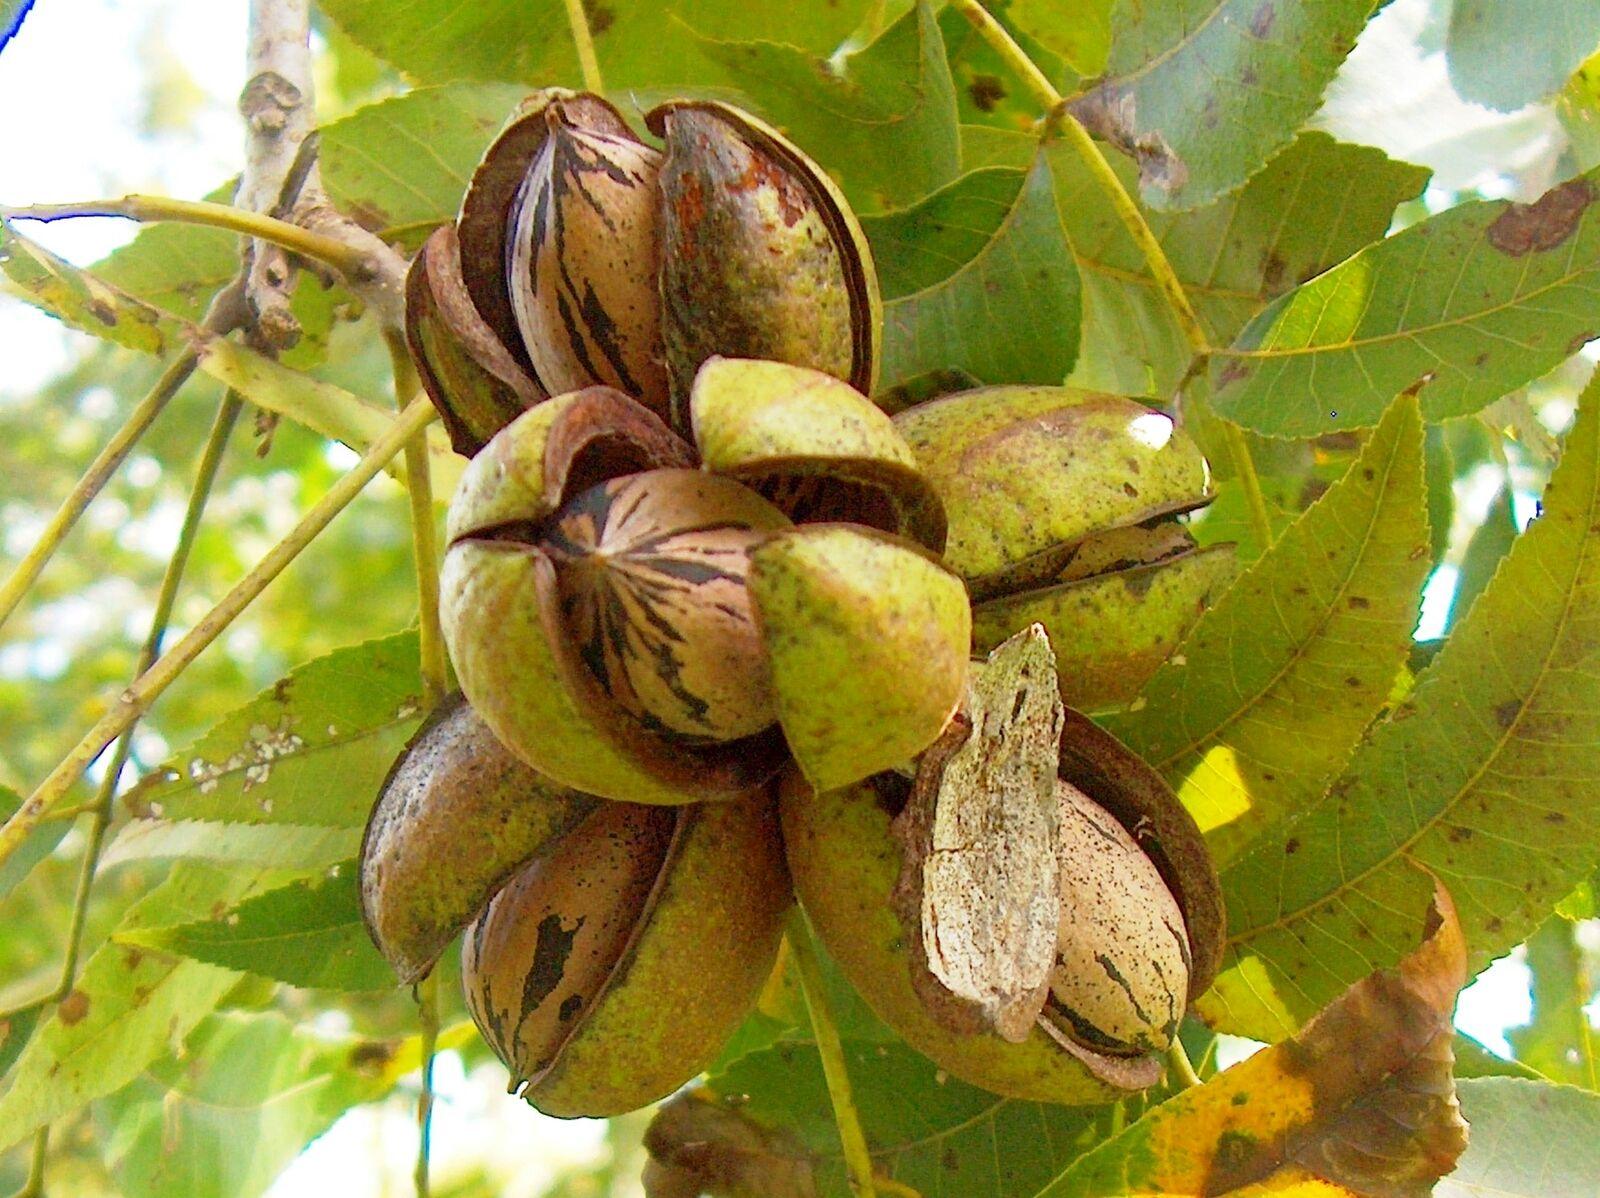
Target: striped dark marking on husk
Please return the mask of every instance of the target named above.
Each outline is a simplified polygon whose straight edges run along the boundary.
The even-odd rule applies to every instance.
[[[597,486],[569,501],[555,522],[545,545],[556,563],[564,616],[580,657],[613,700],[654,732],[695,740],[733,740],[759,732],[775,720],[770,671],[745,584],[749,550],[788,522],[779,511],[739,484],[694,470],[653,471]]]
[[[466,933],[463,942],[463,980],[469,1011],[489,1044],[512,1072],[514,1090],[524,1083],[537,1084],[602,993],[644,921],[669,861],[681,818],[675,809],[605,802],[557,844],[554,852],[528,866],[500,891]]]
[[[597,383],[615,386],[662,415],[667,411],[667,377],[662,360],[657,282],[659,151],[637,140],[617,113],[595,96],[553,101],[542,111],[547,129],[509,212],[506,283],[524,346],[542,382],[556,394]]]
[[[458,237],[454,226],[442,226],[431,235],[411,264],[406,283],[406,339],[424,388],[438,410],[455,451],[469,457],[524,410],[547,398],[547,393],[518,361],[484,320],[470,298],[463,281]]]

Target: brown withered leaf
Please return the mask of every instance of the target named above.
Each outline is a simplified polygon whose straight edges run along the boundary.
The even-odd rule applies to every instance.
[[[893,899],[911,940],[912,980],[930,1015],[956,1032],[991,1030],[1012,1042],[1026,1039],[1041,1009],[1055,957],[1060,905],[1055,843],[1059,813],[1054,794],[1063,714],[1050,642],[1036,623],[997,647],[985,663],[973,665],[963,706],[943,736],[922,757],[909,803],[893,825],[906,854]]]
[[[1134,1194],[1184,1195],[1199,1198],[1229,1194],[1300,1193],[1361,1198],[1425,1198],[1466,1148],[1466,1132],[1454,1091],[1451,1016],[1457,993],[1466,980],[1466,951],[1453,902],[1438,885],[1422,945],[1393,969],[1376,972],[1352,986],[1289,1039],[1180,1094],[1072,1165],[1040,1198],[1082,1198]]]
[[[809,1159],[796,1140],[747,1119],[697,1090],[677,1096],[659,1108],[643,1139],[650,1156],[642,1177],[646,1198],[696,1198],[703,1193],[718,1198],[815,1198],[817,1192]]]

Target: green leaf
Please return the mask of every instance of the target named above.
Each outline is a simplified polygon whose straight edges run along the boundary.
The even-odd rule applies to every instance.
[[[74,328],[128,348],[162,357],[192,346],[198,350],[200,370],[239,392],[257,406],[285,416],[355,448],[365,448],[393,423],[393,414],[342,389],[309,376],[132,297],[59,258],[0,223],[0,265],[25,299]],[[450,456],[440,448],[434,457],[448,461]],[[459,466],[450,465],[449,473],[459,473]]]
[[[1399,400],[1341,481],[1334,484],[1201,618],[1182,645],[1146,686],[1138,709],[1109,719],[1108,727],[1164,774],[1198,822],[1220,867],[1229,863],[1268,828],[1299,815],[1324,792],[1385,700],[1407,655],[1421,586],[1429,567],[1423,480],[1423,431],[1414,397]]]
[[[1473,412],[1548,371],[1600,332],[1594,312],[1600,254],[1600,221],[1591,216],[1599,176],[1584,175],[1561,185],[1530,206],[1499,201],[1466,203],[1403,230],[1289,293],[1251,321],[1230,347],[1214,356],[1211,368],[1219,413],[1245,427],[1274,436],[1300,436],[1372,425],[1395,394],[1408,388],[1420,392],[1425,418],[1437,420]]]
[[[1435,566],[1441,562],[1448,548],[1455,509],[1454,488],[1455,468],[1447,434],[1441,426],[1429,426],[1426,431],[1424,454],[1425,464],[1427,518],[1430,532],[1430,563]]]
[[[390,1047],[383,1043],[304,1032],[277,1013],[208,1015],[187,1039],[182,1058],[162,1058],[130,1086],[96,1104],[103,1155],[125,1198],[256,1198],[300,1151],[348,1108],[381,1097],[391,1086],[382,1066]]]
[[[1454,0],[1445,46],[1450,80],[1464,98],[1507,113],[1555,94],[1600,43],[1600,0]]]
[[[1545,1081],[1538,1071],[1516,1061],[1507,1059],[1488,1049],[1470,1036],[1457,1032],[1453,1038],[1454,1074],[1457,1078],[1486,1077],[1511,1077]]]
[[[872,246],[884,299],[889,302],[941,284],[954,270],[980,256],[1017,202],[1026,181],[1026,171],[999,166],[971,171],[955,183],[913,207],[882,216],[864,218],[861,222]]]
[[[1468,1146],[1454,1173],[1441,1181],[1433,1192],[1436,1198],[1591,1198],[1600,1172],[1600,1095],[1569,1087],[1521,1079],[1495,1077],[1464,1080],[1458,1084],[1458,1098],[1471,1130]]]
[[[51,1005],[47,999],[39,999],[0,1013],[0,1077],[4,1077],[29,1042],[40,1019]]]
[[[1410,912],[1420,909],[1431,884],[1420,863],[1455,895],[1475,970],[1524,939],[1600,860],[1600,813],[1592,802],[1600,772],[1600,529],[1600,387],[1590,385],[1545,496],[1544,514],[1521,536],[1487,589],[1406,698],[1360,747],[1344,776],[1305,818],[1223,871],[1230,934],[1227,967],[1201,1008],[1214,1026],[1269,1040],[1285,1035],[1348,982],[1396,959],[1415,932]]]
[[[1493,500],[1483,522],[1473,533],[1464,554],[1451,604],[1449,626],[1453,626],[1470,611],[1472,605],[1489,583],[1504,557],[1508,554],[1516,539],[1517,529],[1510,492],[1503,486]]]
[[[962,369],[985,383],[1014,382],[1061,383],[1071,368],[1077,353],[1080,305],[1078,272],[1055,208],[1050,167],[1042,155],[1033,165],[1009,211],[987,203],[999,181],[990,171],[966,176],[912,208],[863,222],[870,239],[888,246],[906,246],[937,225],[941,231],[926,244],[930,253],[946,252],[956,243],[973,253],[962,260],[944,262],[942,271],[929,260],[908,263],[897,276],[897,283],[913,277],[924,286],[885,303],[883,387],[887,388],[933,370]],[[995,222],[974,228],[960,226],[981,213]]]
[[[1058,55],[1080,76],[1090,79],[1105,70],[1112,39],[1111,18],[1115,0],[1012,0],[1009,11],[1012,24]]]
[[[1010,66],[985,40],[969,20],[952,5],[946,4],[940,14],[940,25],[957,91],[958,108],[963,124],[984,125],[1011,132],[1030,129],[1042,114],[1038,103],[1018,79]],[[1085,77],[1010,20],[1010,0],[989,0],[984,6],[1008,31],[1061,94],[1068,95],[1080,91]],[[1109,0],[1086,0],[1092,5],[1109,7]],[[967,163],[968,168],[981,164]]]
[[[1529,1024],[1507,1030],[1506,1035],[1519,1061],[1552,1080],[1600,1090],[1600,1039],[1591,1026],[1585,1007],[1595,995],[1589,971],[1572,923],[1558,914],[1547,919],[1526,942],[1526,961],[1532,977],[1532,1010]]]
[[[1228,344],[1264,304],[1383,237],[1397,205],[1420,194],[1429,172],[1389,158],[1376,149],[1342,143],[1320,132],[1305,132],[1238,192],[1196,211],[1145,214],[1214,345]],[[1084,291],[1084,345],[1071,382],[1085,387],[1168,398],[1186,372],[1191,353],[1139,250],[1081,157],[1062,145],[1050,152],[1059,209],[1080,268]],[[1027,166],[1034,142],[1024,135],[970,126],[963,131],[965,165]],[[1112,154],[1111,167],[1126,186],[1132,186],[1136,171],[1125,159]]]
[[[401,6],[375,0],[326,0],[318,6],[356,42],[423,84],[469,79],[518,81],[540,86],[580,86],[580,75],[563,0],[414,0]],[[636,0],[602,0],[585,4],[599,62],[608,88],[615,92],[672,85],[727,83],[722,71],[702,55],[696,30],[733,41],[778,37],[813,54],[826,56],[855,29],[870,6],[867,0],[839,0],[835,3],[790,5],[777,18],[769,7],[742,0],[672,0],[644,5]]]
[[[18,1059],[9,1089],[0,1099],[0,1152],[19,1142],[36,1130],[129,1083],[151,1062],[176,1050],[192,1027],[213,1008],[239,977],[234,971],[112,943],[96,951],[85,964],[75,989],[37,1028]],[[250,878],[187,862],[127,912],[122,925],[130,929],[173,919],[216,902],[230,902],[246,891]]]
[[[303,880],[251,897],[209,919],[130,931],[118,936],[121,941],[267,977],[301,987],[356,991],[392,989],[395,973],[373,945],[367,933],[360,908],[359,869],[353,859],[320,878]]]
[[[1151,207],[1179,209],[1199,207],[1238,187],[1280,151],[1318,107],[1322,93],[1353,44],[1372,8],[1372,0],[1330,0],[1312,5],[1272,0],[1121,0],[1112,17],[1113,38],[1104,82],[1075,106],[1079,117],[1095,132],[1134,155],[1140,166],[1142,196]]]
[[[367,227],[415,248],[435,226],[454,219],[472,172],[485,149],[527,90],[515,85],[461,84],[418,89],[362,108],[320,130],[320,165],[329,195],[341,209]]]
[[[769,41],[703,41],[703,53],[726,70],[756,111],[781,129],[834,176],[858,211],[872,211],[907,204],[952,181],[960,170],[960,146],[954,89],[937,20],[925,0],[870,45],[845,59],[838,71],[820,57]]]
[[[5,899],[37,864],[48,856],[71,829],[72,823],[68,820],[57,819],[44,821],[36,826],[13,854],[0,865],[0,899]],[[23,799],[8,787],[0,786],[0,823],[9,818],[22,804]]]
[[[238,863],[304,871],[331,867],[358,853],[362,830],[355,827],[310,827],[286,823],[252,824],[202,820],[172,820],[138,817],[124,824],[102,858],[105,868],[130,861],[190,858],[221,864]],[[142,796],[132,801],[141,805],[146,801]]]
[[[844,1047],[855,1098],[876,1171],[930,1198],[962,1198],[974,1194],[1003,1198],[1032,1198],[1050,1179],[1099,1138],[1095,1110],[1007,1100],[947,1077],[904,1044],[847,1042]],[[811,1044],[784,1043],[744,1057],[707,1081],[707,1091],[724,1097],[742,1115],[764,1126],[782,1128],[796,1137],[813,1160],[819,1196],[842,1198],[852,1192],[844,1176],[837,1132],[818,1055]]]
[[[393,760],[421,721],[417,636],[410,632],[338,650],[300,667],[223,720],[134,789],[126,799],[137,813],[165,820],[211,820],[243,824],[287,824],[308,827],[360,829]]]

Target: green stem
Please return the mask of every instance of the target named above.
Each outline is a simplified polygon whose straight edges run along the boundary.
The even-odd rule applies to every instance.
[[[431,711],[448,692],[448,668],[439,617],[439,554],[429,458],[425,434],[420,433],[407,442],[404,452],[419,606],[419,635],[424,708]],[[390,353],[397,402],[403,405],[419,395],[421,385],[402,336],[391,332],[384,337]]]
[[[811,1021],[852,1187],[859,1198],[875,1198],[876,1192],[870,1155],[853,1097],[840,1036],[827,1001],[825,982],[809,929],[797,907],[791,914],[787,937]]]
[[[325,264],[346,275],[364,273],[370,265],[367,254],[338,240],[303,228],[283,220],[229,205],[206,201],[192,201],[166,197],[134,194],[115,199],[27,206],[15,208],[0,207],[0,219],[48,221],[89,217],[117,217],[142,222],[175,222],[223,229],[280,246],[287,250]]]
[[[1139,250],[1156,285],[1172,313],[1194,357],[1186,378],[1212,354],[1209,338],[1181,282],[1148,222],[1097,144],[1068,108],[1067,101],[1014,39],[977,0],[952,0],[952,6],[972,24],[982,38],[1016,73],[1045,112],[1043,130],[1045,137],[1058,132],[1080,158]],[[1244,492],[1252,526],[1264,549],[1272,544],[1271,523],[1257,472],[1242,430],[1219,417],[1233,465]]]
[[[603,92],[603,82],[593,42],[592,34],[582,0],[565,0],[565,6],[573,40],[579,61],[582,79],[586,90],[596,93]]]
[[[198,359],[194,350],[186,350],[167,366],[149,392],[139,401],[122,426],[103,447],[60,506],[40,537],[0,586],[0,627],[10,617],[89,505],[100,492],[167,404],[194,372]]]
[[[1180,1039],[1175,1037],[1168,1051],[1168,1062],[1172,1076],[1178,1089],[1184,1089],[1203,1084],[1195,1070]]]
[[[45,1125],[35,1133],[30,1153],[28,1176],[23,1186],[15,1192],[12,1198],[44,1198],[44,1178],[48,1155],[49,1127]]]
[[[38,823],[63,798],[85,768],[115,738],[128,729],[159,696],[328,525],[404,445],[436,416],[434,408],[424,399],[414,400],[381,437],[377,438],[352,470],[338,480],[285,538],[273,547],[239,583],[136,683],[125,690],[98,721],[0,829],[0,865],[11,857]]]
[[[176,598],[227,443],[242,407],[241,400],[230,390],[220,406],[202,453],[176,546],[166,565],[145,641],[140,650],[132,677],[137,681],[156,660],[169,624]],[[57,1004],[71,992],[77,977],[92,891],[106,835],[112,820],[118,781],[132,751],[133,729],[131,725],[118,739],[90,810],[93,816],[77,883],[58,983],[46,1001]],[[27,1193],[41,1194],[48,1153],[49,1125],[36,1132]]]
[[[418,1099],[417,1118],[419,1133],[419,1145],[414,1171],[414,1186],[416,1198],[430,1198],[431,1117],[434,1100],[433,1073],[439,1033],[439,999],[438,972],[436,968],[417,987],[421,1041],[421,1091]]]

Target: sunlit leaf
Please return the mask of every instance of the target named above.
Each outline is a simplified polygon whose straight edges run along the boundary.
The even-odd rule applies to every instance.
[[[1056,53],[1079,75],[1089,78],[1098,75],[1105,69],[1111,43],[1114,0],[1012,0],[1009,11],[1011,21],[1016,27]]]
[[[37,1129],[134,1080],[151,1061],[174,1052],[192,1027],[213,1008],[239,976],[233,971],[114,943],[103,946],[88,959],[73,991],[40,1023],[18,1059],[9,1089],[0,1098],[0,1151],[20,1141]],[[228,903],[246,892],[250,875],[224,874],[210,867],[186,863],[127,913],[122,926],[130,928],[173,919],[216,902]]]
[[[1581,63],[1600,46],[1600,0],[1453,0],[1445,52],[1451,81],[1464,98],[1508,113],[1557,92]]]
[[[1351,980],[1398,958],[1406,937],[1405,912],[1420,905],[1427,881],[1411,862],[1422,862],[1450,887],[1458,902],[1475,970],[1525,938],[1563,896],[1592,872],[1600,851],[1600,815],[1592,801],[1600,774],[1600,543],[1600,388],[1590,387],[1545,496],[1543,515],[1520,537],[1498,573],[1412,691],[1361,747],[1327,797],[1299,821],[1223,871],[1231,938],[1225,970],[1202,1006],[1213,1025],[1264,1039],[1279,1039]]]
[[[310,827],[361,829],[387,769],[422,719],[416,634],[407,633],[340,650],[302,666],[221,722],[133,790],[126,800],[138,815],[167,821],[212,820],[244,824],[286,824]]]
[[[128,348],[166,358],[191,345],[199,352],[199,368],[267,411],[276,412],[355,448],[365,448],[393,423],[392,413],[345,390],[283,365],[240,344],[203,331],[199,327],[131,297],[15,233],[9,225],[0,225],[0,265],[26,299],[72,327]]]
[[[1204,831],[1220,867],[1234,858],[1263,830],[1298,813],[1321,796],[1386,698],[1409,647],[1421,585],[1429,567],[1422,473],[1422,428],[1414,398],[1398,401],[1343,479],[1326,492],[1202,618],[1176,653],[1147,684],[1138,710],[1109,718],[1111,730],[1164,773]]]
[[[999,179],[991,171],[969,174],[912,208],[864,222],[870,240],[900,246],[919,239],[919,249],[942,256],[943,270],[929,258],[904,266],[896,281],[913,280],[922,286],[885,303],[883,387],[890,387],[933,370],[961,369],[984,382],[1062,383],[1076,358],[1079,322],[1079,275],[1055,208],[1050,166],[1042,155],[1033,165],[1008,210],[993,203]],[[965,256],[952,260],[947,255],[958,247]]]
[[[392,1047],[384,1042],[317,1035],[274,1013],[208,1015],[186,1040],[183,1057],[157,1060],[134,1084],[99,1103],[96,1109],[106,1160],[127,1198],[257,1198],[300,1150],[350,1107],[382,1096],[391,1086],[383,1066]]]
[[[467,79],[519,81],[539,86],[579,84],[581,78],[563,0],[418,0],[399,6],[379,0],[326,0],[318,6],[356,42],[424,84]],[[697,34],[739,41],[778,37],[813,54],[826,56],[851,33],[869,7],[868,0],[790,6],[778,18],[768,7],[743,0],[668,0],[648,4],[633,0],[605,0],[585,4],[599,62],[609,89],[625,89],[724,82],[723,72],[701,54]]]
[[[860,212],[905,205],[950,182],[960,170],[960,147],[954,90],[936,17],[925,1],[866,48],[846,59],[837,71],[818,57],[771,41],[706,41],[701,46],[707,57],[723,66],[757,112],[778,126],[835,177]]]
[[[1303,1193],[1342,1198],[1426,1198],[1436,1179],[1450,1170],[1465,1146],[1468,1132],[1458,1112],[1451,1079],[1451,1016],[1457,992],[1466,979],[1466,954],[1453,908],[1441,889],[1425,941],[1397,967],[1357,981],[1290,1041],[1268,1048],[1196,1087],[1185,1090],[1076,1162],[1039,1198],[1110,1198],[1123,1195],[1217,1196],[1234,1193]]]
[[[1353,45],[1372,8],[1372,0],[1328,0],[1315,4],[1286,3],[1282,0],[1172,0],[1168,3],[1122,0],[1112,14],[1112,42],[1104,82],[1074,107],[1092,131],[1122,147],[1139,162],[1143,199],[1156,209],[1200,207],[1243,183],[1283,147],[1318,106],[1325,87]]]
[[[1377,149],[1341,143],[1320,132],[1305,132],[1240,190],[1192,212],[1147,212],[1147,219],[1196,310],[1212,344],[1227,344],[1266,303],[1384,236],[1397,204],[1418,195],[1428,175],[1424,169],[1390,159]],[[1085,299],[1083,349],[1072,379],[1076,385],[1168,399],[1186,370],[1191,353],[1141,254],[1102,189],[1078,155],[1062,145],[1050,152],[1060,213],[1081,270]],[[971,126],[964,131],[965,166],[1026,166],[1033,150],[1031,137]],[[1127,160],[1112,154],[1111,165],[1125,186],[1132,187],[1137,173]]]
[[[1594,311],[1600,256],[1600,223],[1590,212],[1599,192],[1595,178],[1580,176],[1548,192],[1537,203],[1469,202],[1413,225],[1282,297],[1247,325],[1231,347],[1214,356],[1211,369],[1219,413],[1251,429],[1274,436],[1303,436],[1333,429],[1370,426],[1398,391],[1416,389],[1428,420],[1468,414],[1548,371],[1600,332]]]
[[[204,920],[132,930],[117,937],[123,942],[257,974],[298,986],[357,991],[388,989],[394,985],[394,972],[374,947],[363,922],[359,893],[359,872],[354,861],[347,861],[331,876],[303,880],[253,896]]]
[[[1600,1095],[1570,1087],[1513,1078],[1487,1078],[1461,1081],[1458,1091],[1462,1112],[1472,1126],[1469,1144],[1454,1173],[1442,1180],[1434,1192],[1436,1198],[1591,1198],[1600,1172]]]
[[[364,226],[415,247],[435,225],[454,219],[471,174],[485,148],[528,90],[520,85],[460,84],[418,89],[360,109],[320,130],[320,160],[323,178],[332,200]]]
[[[51,820],[38,824],[15,852],[0,865],[0,900],[8,895],[31,871],[35,866],[52,852],[71,828],[71,822],[66,820]],[[0,786],[0,820],[7,819],[22,805],[22,798],[8,788]]]

